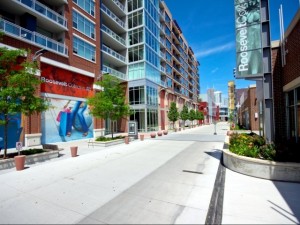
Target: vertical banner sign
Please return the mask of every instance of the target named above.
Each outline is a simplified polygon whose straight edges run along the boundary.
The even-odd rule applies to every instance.
[[[263,59],[262,54],[261,27],[260,0],[235,0],[235,19],[236,41],[236,57],[237,63],[236,74],[236,78],[255,77],[263,76]]]

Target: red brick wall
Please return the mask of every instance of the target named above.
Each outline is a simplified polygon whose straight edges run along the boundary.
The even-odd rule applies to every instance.
[[[283,85],[287,84],[298,77],[299,77],[300,73],[300,25],[300,21],[298,21],[292,32],[291,32],[287,38],[286,46],[286,50],[289,52],[286,55],[286,65],[284,66],[283,73],[284,73],[283,80]]]

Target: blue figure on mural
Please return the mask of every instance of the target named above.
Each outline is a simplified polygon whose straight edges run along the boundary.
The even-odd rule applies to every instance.
[[[58,121],[60,122],[60,127],[59,132],[60,136],[66,136],[70,137],[72,134],[72,126],[76,130],[80,132],[82,132],[82,136],[85,137],[88,135],[89,128],[92,123],[92,119],[90,115],[86,112],[87,107],[87,103],[83,101],[78,101],[74,104],[74,108],[70,107],[67,106],[69,102],[65,105],[63,111],[60,112]]]
[[[16,142],[20,141],[20,136],[23,128],[21,126],[21,114],[19,113],[15,113],[17,114],[9,114],[8,131],[7,136],[8,134],[8,140],[7,147],[10,148],[14,148],[16,144]],[[4,148],[4,125],[0,125],[0,148]],[[4,115],[2,114],[0,114],[0,119],[3,120],[4,120]]]

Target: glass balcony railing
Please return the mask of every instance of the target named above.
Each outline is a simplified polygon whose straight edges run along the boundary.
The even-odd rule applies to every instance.
[[[126,80],[127,80],[127,78],[126,74],[123,73],[109,67],[105,65],[103,65],[103,70],[102,70],[104,73],[108,73],[121,79]]]
[[[166,73],[166,71],[165,67],[161,66],[161,71],[165,73]]]
[[[101,28],[101,30],[105,32],[115,39],[116,40],[126,46],[125,38],[124,40],[123,38],[119,36],[107,27],[104,25],[102,25]]]
[[[125,9],[125,8],[123,4],[117,0],[112,0],[123,12]]]
[[[56,12],[52,10],[46,6],[41,3],[34,0],[15,0],[26,6],[30,8],[50,19],[54,21],[67,28],[67,22],[66,18],[65,18]]]
[[[120,60],[121,61],[126,62],[125,57],[115,51],[103,44],[102,46],[102,50],[107,53]]]
[[[166,58],[166,54],[162,52],[160,52],[160,56],[165,59]]]
[[[36,32],[33,32],[19,26],[8,21],[1,19],[0,20],[0,30],[1,30],[5,33],[30,42],[36,45],[54,52],[62,54],[66,56],[68,55],[68,48],[63,44],[47,37]]]
[[[116,22],[122,27],[125,28],[125,23],[120,19],[113,13],[103,4],[102,3],[101,8],[101,9],[111,18]]]

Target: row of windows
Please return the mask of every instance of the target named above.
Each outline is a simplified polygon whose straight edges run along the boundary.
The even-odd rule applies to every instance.
[[[138,130],[139,132],[154,131],[158,130],[158,110],[154,109],[147,109],[147,115],[145,109],[133,109],[130,118],[130,120],[137,121],[138,123]],[[146,123],[147,125],[147,131],[146,128]],[[147,119],[147,123],[146,121]]]
[[[157,37],[155,37],[150,33],[148,29],[146,29],[146,42],[149,46],[150,47],[156,52],[160,51],[159,50],[159,43],[156,38]]]
[[[130,12],[142,7],[143,7],[143,0],[128,0],[128,5],[127,3],[128,7],[128,12]]]
[[[94,0],[73,0],[74,4],[75,3],[85,11],[91,15],[94,16],[95,14],[95,4]]]
[[[143,28],[141,27],[142,28],[135,29],[128,32],[129,40],[129,45],[134,45],[140,43],[144,42],[143,41]]]
[[[134,12],[129,15],[128,16],[128,27],[129,29],[132,28],[142,25],[143,25],[143,10],[139,10],[141,11]]]
[[[147,46],[146,47],[146,60],[150,63],[157,67],[158,67],[160,62],[160,58],[152,49]]]
[[[145,68],[144,63],[137,63],[129,65],[128,70],[128,79],[131,80],[141,79],[145,77]]]
[[[152,87],[147,86],[147,104],[150,105],[157,106],[158,104],[158,94],[157,89],[156,89]]]
[[[159,20],[159,14],[157,9],[157,5],[155,5],[150,1],[145,1],[146,5],[145,3],[145,8],[146,10],[149,14],[154,20],[154,21],[158,22]]]
[[[150,17],[148,13],[145,13],[145,18],[146,26],[155,37],[158,37],[159,35],[159,28],[156,22]]]
[[[144,59],[144,46],[142,45],[137,46],[133,47],[128,50],[128,61],[129,63],[142,60]]]
[[[150,64],[146,63],[146,72],[145,70],[146,78],[147,78],[152,81],[158,84],[160,83],[160,70],[159,70]]]
[[[74,36],[73,39],[73,53],[74,53],[82,57],[92,61],[95,61],[95,47],[80,39]]]
[[[129,90],[129,103],[130,105],[145,104],[145,91],[144,86],[139,86],[135,87],[130,87]]]
[[[89,37],[95,39],[95,24],[90,21],[83,16],[77,12],[73,10],[73,27],[77,29],[81,32],[88,36]]]

